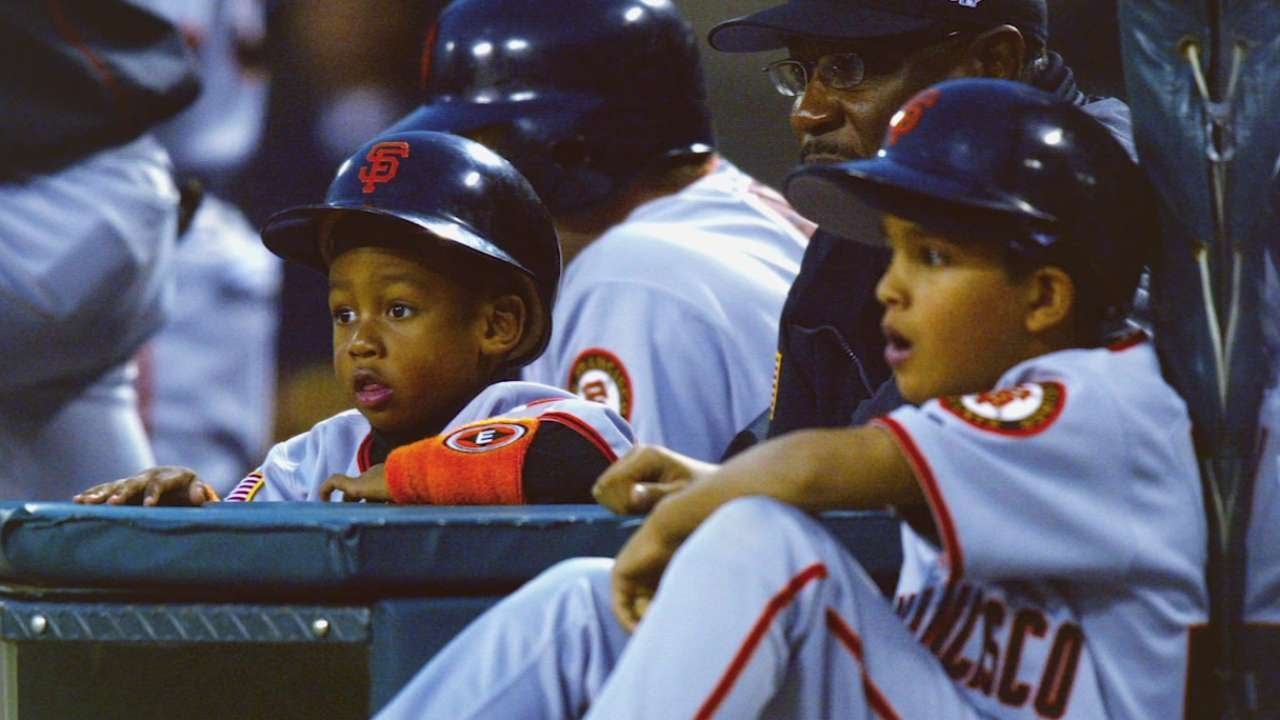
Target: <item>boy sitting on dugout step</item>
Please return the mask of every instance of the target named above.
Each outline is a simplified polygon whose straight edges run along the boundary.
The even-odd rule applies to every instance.
[[[1206,524],[1185,403],[1161,378],[1155,351],[1144,338],[1105,346],[1103,328],[1129,305],[1157,229],[1147,181],[1107,131],[1077,108],[1023,84],[977,79],[945,82],[916,95],[898,114],[876,158],[800,169],[787,180],[787,195],[800,212],[849,238],[885,238],[893,257],[876,290],[886,311],[887,359],[903,393],[912,403],[865,427],[797,431],[759,444],[717,467],[651,447],[634,451],[607,470],[595,488],[602,503],[621,508],[667,484],[685,486],[663,497],[615,560],[581,559],[559,564],[504,600],[455,639],[385,708],[378,718],[775,718],[1166,718],[1183,716],[1191,633],[1207,619]],[[851,555],[805,511],[888,507],[908,518],[896,604],[891,608]]]
[[[615,412],[555,388],[524,382],[493,382],[540,355],[550,334],[551,311],[561,267],[559,244],[550,217],[525,180],[506,161],[477,143],[442,133],[407,132],[376,138],[341,165],[323,205],[294,208],[271,217],[263,231],[263,242],[276,254],[329,273],[335,371],[356,406],[273,448],[262,465],[228,493],[227,501],[360,499],[430,504],[505,504],[591,501],[590,484],[632,442],[630,428]],[[188,468],[162,467],[88,489],[74,498],[81,503],[201,504],[219,498]]]

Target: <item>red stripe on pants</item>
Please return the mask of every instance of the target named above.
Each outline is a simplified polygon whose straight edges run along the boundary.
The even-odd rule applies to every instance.
[[[861,676],[868,703],[872,710],[884,720],[901,720],[900,716],[894,709],[882,692],[867,673],[862,650],[861,640],[854,630],[832,609],[828,608],[826,615],[828,627],[832,632],[851,653],[861,667]]]
[[[824,578],[828,575],[824,564],[816,563],[803,570],[789,581],[782,591],[773,597],[769,602],[712,692],[695,715],[695,720],[709,720],[731,690],[777,614],[792,602],[797,594],[812,580]]]

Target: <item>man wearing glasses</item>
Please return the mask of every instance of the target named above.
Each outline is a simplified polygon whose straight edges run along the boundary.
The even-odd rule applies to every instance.
[[[982,76],[1022,81],[1079,105],[1105,125],[1133,154],[1128,107],[1118,99],[1088,97],[1078,87],[1060,55],[1047,49],[1047,10],[1045,0],[790,0],[756,13],[722,22],[709,32],[710,45],[723,52],[753,52],[786,49],[789,56],[764,68],[778,93],[794,99],[790,121],[801,147],[801,163],[828,163],[871,156],[878,147],[894,110],[919,90],[947,77]],[[840,427],[884,413],[901,403],[885,362],[880,310],[872,291],[888,260],[882,250],[844,241],[820,229],[811,239],[799,275],[789,293],[780,321],[774,405],[735,440],[729,455],[761,439],[805,427]]]

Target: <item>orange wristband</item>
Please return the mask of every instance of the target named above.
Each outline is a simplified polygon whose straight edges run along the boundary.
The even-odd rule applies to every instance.
[[[498,418],[472,423],[456,430],[401,447],[390,453],[385,464],[389,493],[396,503],[409,504],[464,505],[489,504],[524,504],[523,468],[526,451],[536,435],[539,424],[537,418],[507,419]]]

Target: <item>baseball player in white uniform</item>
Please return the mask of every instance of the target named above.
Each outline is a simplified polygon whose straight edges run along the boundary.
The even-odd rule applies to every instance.
[[[630,420],[640,441],[661,444],[700,459],[717,459],[737,431],[757,414],[771,393],[777,322],[785,296],[798,270],[808,236],[784,218],[785,207],[773,193],[721,158],[713,172],[678,192],[643,204],[589,245],[568,265],[554,323],[556,328],[546,353],[526,369],[525,378],[549,384],[558,384],[586,398],[603,402]]]
[[[858,428],[804,430],[762,444],[717,467],[651,448],[620,459],[599,481],[605,495],[664,478],[687,476],[689,487],[661,501],[615,560],[572,560],[537,578],[459,636],[394,699],[378,718],[564,717],[617,718],[1168,718],[1182,715],[1191,630],[1207,618],[1206,527],[1185,402],[1163,381],[1154,351],[1144,336],[1102,347],[1104,321],[1129,303],[1157,228],[1149,188],[1120,145],[1078,108],[1025,85],[993,80],[956,80],[929,88],[904,105],[878,158],[796,171],[786,193],[800,211],[847,237],[878,220],[894,257],[876,292],[885,307],[886,359],[910,405]],[[894,604],[888,604],[849,553],[804,511],[887,506],[902,512],[904,561]]]
[[[360,499],[439,504],[510,504],[530,502],[589,502],[593,479],[632,442],[628,426],[614,411],[548,386],[496,381],[539,354],[546,345],[560,269],[560,249],[551,218],[526,181],[505,160],[475,142],[442,133],[395,132],[371,140],[340,167],[323,204],[289,209],[273,216],[262,230],[265,246],[283,257],[326,271],[330,281],[329,306],[334,320],[334,370],[356,406],[273,448],[264,464],[235,487],[227,501]],[[189,468],[163,467],[88,489],[75,498],[84,503],[202,504],[219,496]]]
[[[532,183],[553,214],[565,242],[568,265],[548,352],[525,369],[524,379],[563,387],[586,398],[604,403],[630,421],[640,441],[661,443],[701,459],[718,459],[738,429],[769,405],[777,323],[786,293],[796,275],[812,225],[795,215],[782,198],[716,155],[695,37],[673,1],[614,0],[454,0],[428,33],[423,68],[425,103],[396,127],[456,132],[480,140],[510,160]]]
[[[166,312],[179,197],[166,151],[144,132],[190,103],[199,89],[197,77],[175,28],[124,0],[52,3],[14,0],[0,14],[0,45],[25,63],[8,63],[0,72],[0,272],[0,334],[9,361],[0,383],[0,498],[63,500],[95,476],[131,474],[154,463],[139,416],[130,357],[162,323]]]

